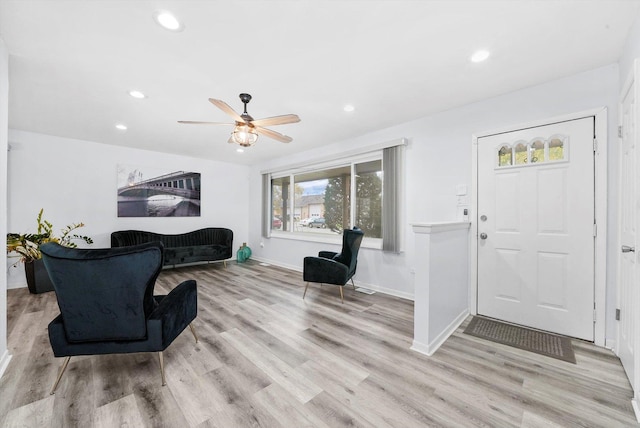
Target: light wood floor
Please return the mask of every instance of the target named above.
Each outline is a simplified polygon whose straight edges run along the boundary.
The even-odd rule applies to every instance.
[[[48,341],[47,324],[58,312],[54,294],[31,295],[24,289],[8,291],[8,344],[13,357],[0,383],[0,426],[49,427],[255,427],[374,427],[469,426],[506,427],[633,426],[635,421],[630,403],[632,393],[618,359],[611,352],[580,341],[574,341],[577,365],[503,346],[463,334],[461,328],[430,358],[410,350],[413,328],[413,302],[378,294],[366,295],[345,287],[345,303],[341,305],[338,290],[332,286],[311,285],[305,301],[301,298],[304,287],[300,273],[252,262],[245,264],[214,264],[163,271],[158,281],[157,292],[167,291],[184,279],[198,279],[199,315],[194,324],[201,340],[197,345],[187,328],[164,353],[168,386],[162,387],[157,354],[131,354],[72,358],[55,396],[48,395],[61,361],[53,357]]]

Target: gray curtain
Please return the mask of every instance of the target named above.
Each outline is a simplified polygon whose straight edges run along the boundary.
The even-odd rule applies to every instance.
[[[262,237],[269,238],[271,230],[270,224],[271,214],[270,210],[271,208],[270,194],[271,178],[270,174],[263,174],[262,177],[262,215],[261,233]]]
[[[399,212],[400,184],[402,175],[401,154],[402,146],[395,146],[383,149],[383,202],[382,229],[383,251],[387,252],[396,253],[400,253],[400,227]]]

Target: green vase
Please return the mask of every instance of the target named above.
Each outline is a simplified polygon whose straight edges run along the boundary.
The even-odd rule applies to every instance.
[[[238,263],[242,263],[249,259],[252,253],[250,248],[245,244],[247,243],[243,243],[243,247],[242,245],[237,252],[237,261]]]

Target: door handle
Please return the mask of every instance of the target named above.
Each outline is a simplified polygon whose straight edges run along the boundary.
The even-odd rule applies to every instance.
[[[635,247],[631,247],[626,245],[622,245],[621,249],[622,253],[636,252],[635,251]]]
[[[487,239],[488,235],[487,234],[483,232],[483,233],[480,234],[480,238],[483,240]]]

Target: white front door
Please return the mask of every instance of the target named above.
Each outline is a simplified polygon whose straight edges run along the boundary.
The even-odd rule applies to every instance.
[[[479,314],[526,326],[592,341],[594,336],[594,116],[580,119],[478,138],[478,291],[477,310]]]
[[[619,220],[621,253],[619,259],[619,267],[618,274],[619,282],[618,305],[620,316],[618,328],[618,355],[628,376],[634,391],[638,388],[638,376],[636,362],[638,323],[640,304],[639,305],[640,294],[637,281],[637,253],[635,252],[637,233],[638,214],[637,205],[640,201],[636,188],[638,184],[636,127],[635,96],[637,82],[633,81],[623,95],[620,111],[622,121],[620,164],[620,213]]]

